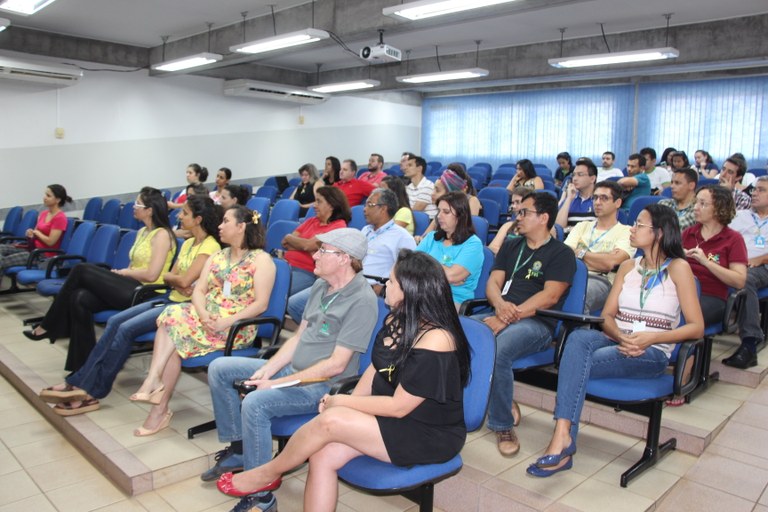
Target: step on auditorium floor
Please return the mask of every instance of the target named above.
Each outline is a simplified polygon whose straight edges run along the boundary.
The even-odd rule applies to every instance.
[[[137,389],[148,367],[149,355],[132,357],[98,412],[63,420],[35,397],[40,388],[62,381],[67,342],[31,342],[21,335],[21,319],[42,314],[49,302],[30,293],[0,297],[0,368],[5,379],[0,381],[0,511],[198,511],[229,510],[236,502],[197,478],[210,464],[214,452],[222,447],[213,431],[187,441],[186,427],[211,419],[210,397],[203,373],[183,374],[171,406],[175,413],[171,428],[149,438],[135,438],[131,431],[143,421],[147,406],[129,402],[126,397]],[[692,403],[679,408],[665,410],[664,440],[674,431],[682,446],[623,490],[618,484],[619,475],[641,456],[644,440],[616,431],[643,432],[642,424],[630,415],[596,407],[586,410],[573,470],[548,479],[527,477],[524,469],[542,452],[552,431],[552,395],[520,385],[518,392],[523,404],[524,419],[517,431],[523,447],[518,457],[507,459],[497,455],[494,435],[485,428],[470,435],[462,454],[465,464],[460,473],[436,486],[436,509],[448,511],[545,510],[551,511],[746,510],[768,511],[768,495],[764,495],[768,477],[768,384],[760,383],[766,372],[765,365],[745,373],[725,368],[720,377],[740,384],[719,382]],[[341,486],[338,510],[367,512],[419,510],[413,503],[401,497],[375,497]],[[291,474],[277,493],[280,512],[301,511],[305,467]],[[734,347],[733,337],[715,343],[715,362]]]

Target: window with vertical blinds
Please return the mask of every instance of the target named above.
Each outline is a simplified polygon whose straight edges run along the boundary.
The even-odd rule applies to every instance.
[[[427,98],[423,104],[423,153],[429,160],[474,162],[487,161],[495,166],[525,158],[554,167],[557,152],[568,151],[574,158],[585,156],[598,159],[603,151],[610,150],[617,154],[616,166],[623,166],[628,155],[644,146],[654,147],[659,154],[668,146],[687,151],[692,161],[694,150],[707,149],[718,163],[734,152],[743,152],[751,165],[764,165],[768,150],[768,109],[768,77],[648,84],[639,85],[550,90],[457,97]],[[637,138],[633,141],[633,128],[637,126]],[[637,100],[637,119],[635,119],[635,100]]]

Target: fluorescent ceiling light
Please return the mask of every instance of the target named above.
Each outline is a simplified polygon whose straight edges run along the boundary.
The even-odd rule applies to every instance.
[[[396,81],[403,83],[411,83],[415,84],[422,83],[428,83],[441,81],[456,80],[488,76],[489,71],[481,68],[466,69],[456,70],[414,75],[400,76],[396,77]]]
[[[254,54],[266,52],[289,47],[301,45],[329,38],[328,32],[310,28],[277,36],[276,36],[235,45],[230,47],[230,51],[243,53]]]
[[[31,15],[42,9],[56,0],[0,0],[0,9],[14,12],[15,13],[23,15]]]
[[[215,62],[221,61],[223,57],[222,55],[205,52],[198,54],[169,61],[165,61],[151,66],[153,70],[172,72],[201,66]]]
[[[5,18],[0,18],[0,32],[1,32],[7,28],[11,24],[10,20],[9,20]]]
[[[380,82],[376,80],[367,79],[365,80],[333,83],[313,86],[308,87],[309,90],[319,93],[330,93],[348,91],[372,88],[380,85]]]
[[[670,47],[633,51],[589,55],[575,57],[566,57],[551,59],[547,60],[551,66],[559,68],[570,68],[627,63],[641,62],[677,58],[679,55],[679,50]]]
[[[496,5],[510,2],[515,0],[423,0],[385,8],[381,11],[384,15],[388,16],[404,18],[410,20],[416,20],[454,13],[463,11],[473,9]]]

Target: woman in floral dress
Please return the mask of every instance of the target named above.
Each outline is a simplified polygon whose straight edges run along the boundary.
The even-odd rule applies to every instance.
[[[238,205],[227,210],[219,229],[221,241],[231,246],[210,257],[193,291],[191,303],[168,306],[158,319],[158,327],[152,359],[147,378],[130,400],[150,403],[154,405],[143,425],[133,433],[138,436],[151,435],[167,427],[172,416],[168,403],[180,372],[182,359],[202,355],[224,348],[229,329],[235,321],[258,316],[266,310],[275,278],[275,266],[270,256],[263,251],[265,240],[264,229],[258,214]],[[235,348],[250,342],[255,334],[255,327],[242,330],[235,340]]]

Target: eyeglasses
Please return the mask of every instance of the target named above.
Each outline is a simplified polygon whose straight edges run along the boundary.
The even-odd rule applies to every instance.
[[[133,209],[148,209],[149,207],[145,205],[137,203],[134,203],[133,205]]]
[[[384,204],[380,203],[365,202],[365,206],[370,208],[380,206],[384,206]]]
[[[517,215],[518,217],[523,218],[529,215],[534,214],[539,215],[543,212],[541,212],[534,210],[530,210],[526,208],[521,208],[523,209],[518,210]]]
[[[317,251],[321,254],[344,254],[344,252],[342,251],[327,249],[321,247]]]
[[[576,177],[587,177],[590,175],[587,173],[574,173],[573,176]]]
[[[638,221],[635,221],[633,225],[633,227],[638,228],[645,228],[654,229],[654,226],[650,224],[645,224]]]
[[[609,195],[599,194],[601,195],[593,195],[592,197],[593,201],[604,201],[602,202],[614,201],[613,197]]]

